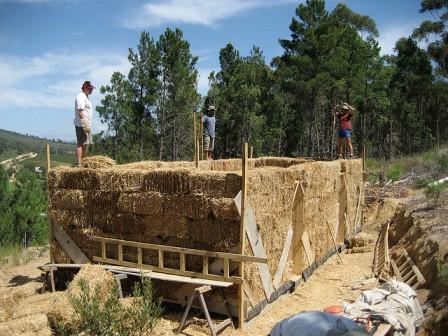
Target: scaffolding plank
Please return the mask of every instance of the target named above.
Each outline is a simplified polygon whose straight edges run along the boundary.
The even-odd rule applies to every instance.
[[[277,289],[282,279],[283,274],[286,264],[291,247],[293,232],[292,227],[289,227],[285,241],[281,256],[279,262],[278,266],[277,271],[274,277],[274,285]]]
[[[79,264],[83,264],[90,263],[90,261],[87,257],[72,240],[69,236],[60,226],[56,221],[53,221],[53,228],[54,236],[63,249],[72,260],[74,262]]]

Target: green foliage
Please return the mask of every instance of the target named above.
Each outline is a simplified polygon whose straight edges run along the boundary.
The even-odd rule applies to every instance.
[[[16,177],[16,181],[11,189],[6,173],[0,165],[0,247],[19,245],[27,246],[45,243],[47,238],[46,205],[46,198],[44,190],[44,181],[40,180],[34,173],[26,169],[20,170]]]
[[[432,182],[432,183],[427,184],[424,191],[425,195],[427,198],[432,200],[435,206],[437,206],[440,195],[446,188],[447,190],[448,184],[446,183],[437,183]]]
[[[391,165],[387,170],[386,174],[387,178],[393,181],[398,181],[400,178],[402,174],[403,170],[403,166],[401,163],[398,163]]]
[[[448,154],[444,153],[446,154],[444,154],[437,156],[435,160],[437,164],[439,172],[443,174],[444,174],[448,173]]]
[[[80,279],[78,283],[80,290],[78,295],[71,294],[68,299],[75,311],[71,325],[60,324],[57,328],[58,335],[68,335],[113,336],[133,336],[144,335],[155,327],[162,312],[161,303],[161,299],[155,299],[153,293],[151,284],[148,279],[143,279],[141,283],[137,283],[133,290],[134,299],[131,305],[126,306],[121,303],[118,297],[117,285],[115,284],[113,289],[104,300],[100,300],[98,294],[100,290],[99,284],[91,293],[88,282],[84,279]]]
[[[437,276],[440,281],[441,281],[446,285],[448,285],[448,266],[446,263],[442,263],[441,262],[437,263]]]

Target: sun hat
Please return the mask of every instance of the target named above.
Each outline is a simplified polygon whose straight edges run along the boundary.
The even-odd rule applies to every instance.
[[[213,111],[211,110],[216,111],[216,109],[213,105],[209,105],[207,109],[207,111]]]

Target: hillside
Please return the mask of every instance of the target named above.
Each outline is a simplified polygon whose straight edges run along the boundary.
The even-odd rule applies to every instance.
[[[52,159],[56,165],[59,164],[65,164],[74,162],[75,144],[52,139],[52,140],[31,135],[26,135],[15,132],[0,129],[0,161],[6,160],[22,154],[33,152],[38,154],[37,157],[24,161],[23,165],[28,165],[43,166],[45,162],[45,145],[49,142]]]

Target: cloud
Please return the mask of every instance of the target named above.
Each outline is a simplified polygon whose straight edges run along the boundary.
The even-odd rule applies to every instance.
[[[406,38],[410,36],[415,28],[419,26],[419,22],[410,22],[406,23],[400,23],[392,25],[389,25],[385,27],[380,29],[381,34],[378,40],[381,48],[381,55],[391,54],[395,54],[394,50],[396,42],[401,38],[405,37]],[[422,47],[422,45],[419,46]]]
[[[148,27],[152,27],[170,23],[181,23],[210,26],[226,18],[233,17],[257,8],[273,6],[288,3],[296,3],[298,0],[229,0],[225,1],[219,0],[173,0],[161,1],[155,2],[149,2],[144,5],[128,18],[123,21],[123,26],[134,29],[140,29]]]
[[[211,72],[213,71],[217,71],[216,69],[206,68],[201,68],[197,70],[199,74],[198,83],[198,87],[197,89],[200,94],[204,96],[206,95],[209,89],[209,83],[208,78]]]
[[[90,80],[98,87],[108,84],[113,71],[119,71],[127,75],[130,66],[125,55],[120,55],[104,51],[91,54],[55,53],[50,53],[34,57],[21,57],[14,55],[8,55],[0,54],[0,100],[2,104],[1,109],[6,107],[10,109],[19,108],[71,108],[74,96],[80,89],[83,80]],[[93,100],[98,99],[94,95]]]

